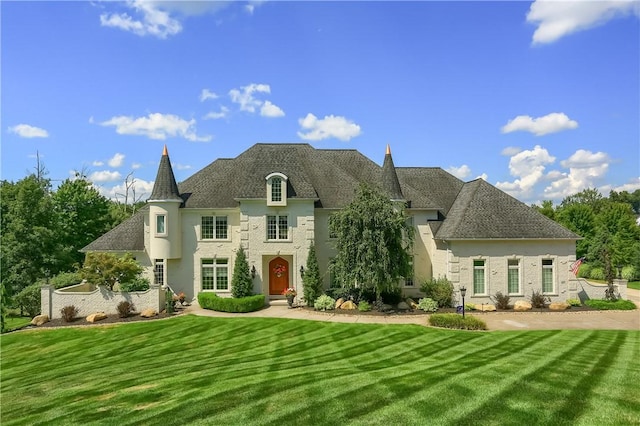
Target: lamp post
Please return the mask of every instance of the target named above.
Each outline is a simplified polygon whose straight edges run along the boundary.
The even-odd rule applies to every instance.
[[[459,289],[461,294],[462,300],[462,315],[464,319],[465,317],[465,303],[464,301],[466,293],[466,287],[462,286]]]

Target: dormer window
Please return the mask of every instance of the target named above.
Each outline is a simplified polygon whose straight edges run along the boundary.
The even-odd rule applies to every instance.
[[[266,177],[267,185],[267,206],[286,206],[287,194],[287,182],[288,178],[284,174],[278,173],[272,173]]]

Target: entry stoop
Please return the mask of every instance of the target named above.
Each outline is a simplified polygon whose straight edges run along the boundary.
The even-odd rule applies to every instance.
[[[272,306],[288,306],[287,300],[285,299],[270,299],[269,301],[269,305]]]

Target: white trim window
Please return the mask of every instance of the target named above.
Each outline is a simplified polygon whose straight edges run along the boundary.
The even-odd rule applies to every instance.
[[[164,274],[165,268],[164,259],[155,259],[154,262],[154,284],[160,286],[164,285],[165,280],[164,279]]]
[[[228,259],[209,258],[201,259],[201,282],[202,290],[229,291],[230,288],[228,268]]]
[[[228,240],[228,221],[227,216],[201,216],[201,222],[200,235],[202,240]]]
[[[485,260],[475,259],[477,260],[473,260],[473,291],[474,295],[482,295],[486,294],[486,281]]]
[[[271,173],[266,177],[267,185],[267,206],[286,206],[287,202],[287,184],[288,178],[284,174],[280,173]]]
[[[554,270],[554,264],[553,259],[542,259],[542,294],[551,294],[555,293]]]
[[[508,294],[522,294],[521,290],[520,279],[520,263],[519,259],[508,259],[507,284],[507,290]]]
[[[289,240],[288,216],[284,215],[267,215],[267,240]]]
[[[405,277],[404,282],[404,286],[407,287],[415,287],[414,278],[415,273],[414,268],[414,261],[413,257],[412,257],[409,262],[411,271],[411,275],[407,277]]]
[[[159,214],[155,215],[155,235],[158,236],[166,236],[167,234],[167,219],[166,214]]]

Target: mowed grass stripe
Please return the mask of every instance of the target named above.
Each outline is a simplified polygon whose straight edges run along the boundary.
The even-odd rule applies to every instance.
[[[2,343],[2,424],[337,424],[400,424],[507,423],[543,423],[554,420],[588,424],[596,406],[600,408],[599,424],[620,424],[637,418],[637,398],[627,396],[635,393],[640,368],[637,356],[640,332],[589,331],[493,332],[460,332],[401,325],[344,324],[276,319],[187,317],[104,328],[50,330],[4,335]],[[604,406],[600,400],[616,385],[615,402]],[[580,386],[587,389],[586,396],[579,393]]]

